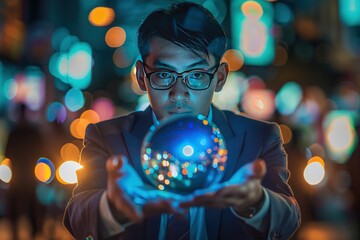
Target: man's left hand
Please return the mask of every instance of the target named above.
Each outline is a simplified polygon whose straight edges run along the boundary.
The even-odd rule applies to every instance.
[[[266,173],[266,165],[264,160],[259,159],[245,165],[236,172],[230,180],[224,183],[218,184],[215,191],[200,190],[194,193],[195,196],[192,200],[180,203],[180,207],[187,208],[197,206],[223,208],[231,207],[241,216],[248,217],[250,208],[259,208],[264,198],[263,188],[260,182]]]

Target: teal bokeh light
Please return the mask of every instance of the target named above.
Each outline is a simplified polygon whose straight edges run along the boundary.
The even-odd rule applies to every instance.
[[[62,104],[58,102],[53,102],[47,107],[46,114],[46,118],[48,122],[54,122],[63,123],[66,119],[67,113],[66,115],[66,110],[63,104]]]
[[[288,5],[279,2],[274,5],[275,15],[274,14],[275,19],[277,22],[285,25],[293,21],[294,20],[294,16],[292,10],[290,9]]]
[[[231,13],[230,11],[231,16],[232,48],[240,50],[244,57],[244,63],[247,65],[268,65],[272,63],[275,55],[275,44],[271,32],[273,24],[274,13],[273,6],[268,2],[261,0],[254,1],[238,0],[233,0],[230,5]],[[244,6],[247,5],[246,11],[244,11]]]
[[[81,90],[76,88],[72,88],[66,93],[65,98],[65,104],[68,109],[73,112],[75,112],[82,108],[84,106],[85,102],[84,96]]]
[[[302,90],[299,84],[295,82],[289,82],[285,84],[284,84],[282,88],[279,91],[276,96],[275,101],[276,106],[280,114],[285,115],[289,115],[293,113],[300,103],[300,102],[302,98],[303,94]]]
[[[360,0],[339,0],[339,10],[340,18],[342,21],[344,23],[349,26],[359,26],[360,24]]]
[[[89,44],[83,42],[79,42],[74,44],[71,48],[69,52],[68,69],[69,84],[73,87],[81,89],[85,89],[90,85],[91,81],[92,54],[91,48]]]
[[[58,79],[74,88],[82,89],[86,89],[91,84],[92,70],[92,49],[88,43],[80,42],[75,42],[70,46],[62,47],[62,49],[68,49],[68,51],[63,51],[56,53],[52,55],[49,61],[49,69],[50,73]],[[68,44],[72,43],[69,39],[70,43]]]

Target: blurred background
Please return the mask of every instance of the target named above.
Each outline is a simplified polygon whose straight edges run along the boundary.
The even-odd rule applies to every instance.
[[[136,85],[134,63],[139,57],[137,46],[137,29],[142,19],[154,9],[167,6],[174,1],[157,0],[153,1],[139,0],[0,0],[0,239],[12,239],[16,233],[19,239],[72,239],[61,224],[62,214],[77,180],[74,172],[81,167],[78,162],[86,125],[145,108],[149,104],[147,97]],[[229,63],[231,71],[226,85],[222,92],[216,94],[214,101],[219,107],[248,115],[255,118],[279,123],[289,158],[290,182],[301,208],[302,216],[302,226],[293,238],[302,240],[359,239],[360,150],[358,146],[359,137],[360,81],[360,0],[252,0],[196,0],[209,9],[223,26],[229,38],[229,46],[223,60]]]

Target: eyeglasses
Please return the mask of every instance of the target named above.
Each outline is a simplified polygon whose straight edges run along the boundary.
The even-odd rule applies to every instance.
[[[149,81],[152,88],[158,90],[166,90],[171,88],[176,82],[179,77],[181,77],[183,82],[189,89],[196,90],[203,90],[208,89],[215,74],[218,69],[219,65],[216,65],[208,70],[215,68],[215,72],[211,73],[205,71],[195,70],[191,70],[180,73],[168,70],[155,71],[147,74],[144,67],[144,72]],[[146,66],[145,64],[144,62],[144,66]]]

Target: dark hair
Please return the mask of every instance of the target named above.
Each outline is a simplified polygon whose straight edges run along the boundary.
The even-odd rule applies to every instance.
[[[187,49],[196,54],[202,53],[209,57],[209,54],[214,55],[216,61],[219,62],[226,49],[227,39],[223,29],[211,13],[204,7],[195,3],[189,2],[182,2],[180,3],[175,3],[168,8],[170,9],[159,9],[154,11],[147,16],[139,28],[138,35],[138,47],[143,60],[146,58],[149,52],[149,42],[153,37],[157,37],[165,39],[186,49]]]

